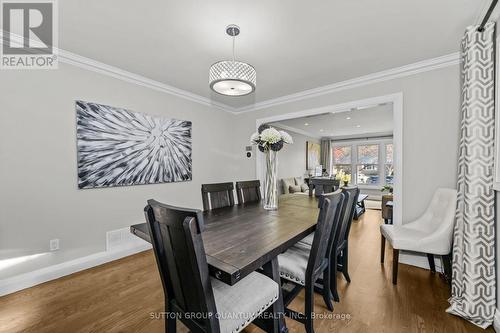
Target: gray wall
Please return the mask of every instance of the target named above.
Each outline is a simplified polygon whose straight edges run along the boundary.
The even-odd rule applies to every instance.
[[[0,103],[0,260],[49,251],[49,239],[57,238],[61,240],[61,250],[30,261],[0,270],[0,279],[104,250],[105,246],[105,232],[143,221],[143,208],[147,199],[152,198],[178,205],[192,207],[201,207],[200,186],[202,182],[228,181],[234,180],[237,169],[232,151],[233,146],[227,143],[228,129],[236,116],[182,99],[61,63],[60,69],[45,71],[2,71],[0,78],[0,89],[2,97]],[[193,121],[193,180],[189,182],[99,189],[77,190],[75,103],[76,99],[96,102],[146,113]]]
[[[459,116],[459,74],[458,65],[399,79],[379,83],[248,113],[234,115],[61,63],[59,71],[3,71],[0,77],[0,90],[3,97],[0,104],[0,259],[47,252],[50,239],[57,238],[61,239],[61,250],[31,261],[0,270],[0,279],[105,250],[105,231],[122,228],[143,220],[142,209],[146,200],[152,198],[182,206],[201,207],[200,186],[202,182],[230,181],[255,178],[255,154],[251,159],[245,158],[245,147],[255,129],[256,119],[355,100],[400,92],[404,92],[403,164],[404,174],[403,185],[404,219],[409,220],[422,213],[435,189],[440,186],[455,187],[457,160]],[[136,111],[193,121],[193,182],[166,184],[87,190],[77,190],[75,119],[74,102],[76,98],[130,109]],[[305,147],[296,140],[295,148],[305,152]],[[286,163],[281,155],[281,166]]]
[[[294,143],[290,145],[286,145],[278,154],[278,178],[281,180],[283,178],[297,177],[304,176],[306,169],[306,142],[309,141],[320,143],[319,139],[310,137],[305,135],[289,131],[286,131],[292,136]],[[282,185],[280,180],[279,184],[279,193],[282,193]]]
[[[458,146],[460,86],[459,69],[458,65],[406,77],[360,87],[318,97],[272,107],[254,112],[249,112],[236,117],[236,132],[241,134],[239,142],[234,142],[240,150],[246,143],[250,134],[255,130],[256,119],[299,111],[373,97],[401,92],[404,94],[403,111],[403,219],[407,221],[417,217],[423,212],[436,188],[441,187],[456,188],[456,179]],[[255,177],[255,163],[241,162],[241,177]]]

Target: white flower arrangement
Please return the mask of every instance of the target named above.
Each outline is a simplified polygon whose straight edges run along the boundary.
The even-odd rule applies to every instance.
[[[257,131],[256,133],[254,133],[251,135],[250,142],[253,144],[259,141],[260,139],[260,135]]]
[[[278,130],[274,128],[267,125],[260,125],[258,132],[252,134],[250,138],[251,143],[258,146],[259,150],[264,152],[268,150],[278,151],[282,149],[285,144],[292,144],[293,140],[291,136],[287,132]]]
[[[293,144],[293,140],[290,134],[284,131],[280,131],[280,133],[284,142],[284,143],[289,144]]]
[[[269,128],[264,130],[263,130],[261,134],[260,135],[260,140],[268,143],[269,144],[274,144],[278,142],[282,139],[281,134],[279,131],[274,128]]]

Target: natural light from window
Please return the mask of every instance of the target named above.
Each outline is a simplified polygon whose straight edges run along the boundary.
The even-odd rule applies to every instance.
[[[351,183],[356,185],[377,186],[392,185],[394,177],[393,154],[393,146],[392,139],[374,139],[370,140],[347,142],[332,142],[332,174],[342,172],[351,176]]]

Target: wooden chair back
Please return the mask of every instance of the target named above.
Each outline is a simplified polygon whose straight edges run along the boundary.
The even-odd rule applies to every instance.
[[[343,187],[341,192],[346,195],[347,199],[345,205],[345,207],[337,233],[334,241],[338,246],[342,244],[342,242],[347,240],[349,235],[351,225],[353,220],[360,191],[356,185],[351,187]]]
[[[381,208],[382,212],[382,218],[387,219],[393,218],[392,217],[392,209],[391,207],[387,207],[386,204],[389,201],[393,201],[393,195],[391,194],[387,195],[383,195],[382,198]]]
[[[165,294],[168,299],[168,311],[176,314],[193,313],[213,314],[195,323],[191,320],[183,321],[191,330],[200,331],[196,325],[203,327],[201,331],[212,332],[219,332],[220,328],[216,315],[216,307],[201,233],[203,225],[203,216],[201,211],[170,206],[150,199],[145,209],[145,215],[154,252]]]
[[[261,197],[260,182],[259,180],[254,180],[250,181],[242,181],[236,182],[236,191],[239,205],[240,204],[252,202],[257,202],[261,201]]]
[[[335,179],[327,178],[310,178],[309,181],[309,195],[312,195],[312,191],[314,188],[314,193],[316,197],[320,197],[322,194],[331,193],[337,190],[339,186],[339,181]]]
[[[202,184],[201,191],[202,194],[203,208],[205,211],[219,208],[228,207],[234,206],[234,193],[233,195],[234,186],[232,182],[228,182],[226,183]]]
[[[348,202],[350,202],[351,196],[349,192],[343,191],[339,189],[337,192],[343,193],[343,201],[339,205],[337,213],[334,219],[334,225],[330,233],[328,240],[326,255],[329,257],[335,245],[335,241],[340,229],[341,229],[343,220],[347,210]]]
[[[327,253],[329,245],[329,240],[331,236],[332,229],[336,228],[339,222],[344,200],[344,195],[341,191],[337,191],[322,196],[320,211],[309,256],[309,259],[306,271],[306,280],[311,279],[313,283],[318,276],[324,271],[320,269],[323,264],[327,263],[326,258],[328,258]],[[310,281],[306,281],[306,285],[312,282]]]

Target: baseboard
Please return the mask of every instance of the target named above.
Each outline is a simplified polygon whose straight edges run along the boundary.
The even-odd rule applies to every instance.
[[[496,308],[493,324],[493,327],[496,333],[500,333],[500,309]]]
[[[404,251],[406,252],[400,252],[399,259],[400,263],[406,264],[429,270],[430,268],[428,262],[427,256],[424,254],[420,254]],[[434,256],[435,265],[436,271],[441,273],[443,272],[442,263],[439,256]]]
[[[151,244],[145,242],[135,242],[130,246],[117,247],[112,250],[96,253],[69,261],[54,265],[30,272],[22,274],[9,278],[0,281],[0,296],[2,296],[52,280],[115,260],[144,251],[151,248]]]

